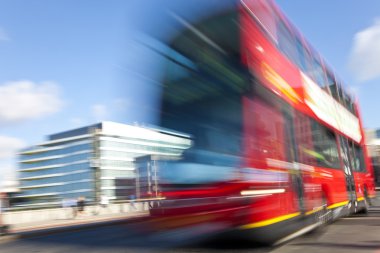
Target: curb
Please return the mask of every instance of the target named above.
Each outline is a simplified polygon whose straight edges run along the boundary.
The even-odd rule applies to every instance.
[[[126,223],[138,222],[149,216],[145,213],[141,213],[132,217],[122,217],[112,218],[91,222],[88,223],[74,224],[57,227],[39,228],[39,229],[24,231],[17,232],[12,232],[8,235],[0,236],[0,244],[14,241],[20,239],[27,239],[57,234],[61,233],[74,232],[86,230],[94,228],[110,226]]]

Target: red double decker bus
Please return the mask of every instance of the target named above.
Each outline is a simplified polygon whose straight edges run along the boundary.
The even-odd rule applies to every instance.
[[[157,187],[154,192],[161,199],[151,207],[151,227],[162,230],[183,230],[202,232],[226,231],[262,242],[274,242],[298,230],[307,231],[344,215],[367,210],[371,198],[375,196],[372,168],[365,150],[362,123],[357,105],[333,71],[273,2],[265,0],[224,1],[225,6],[206,10],[192,20],[178,14],[171,14],[180,29],[165,42],[165,51],[161,45],[160,53],[165,56],[162,84],[160,127],[187,134],[192,143],[190,148],[184,150],[180,158],[156,161]]]

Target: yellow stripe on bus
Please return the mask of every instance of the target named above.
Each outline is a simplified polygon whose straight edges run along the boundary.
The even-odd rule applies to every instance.
[[[364,199],[364,197],[361,197],[357,198],[357,201],[363,201]]]
[[[323,205],[322,207],[319,207],[309,211],[304,214],[309,215],[319,211],[323,209]]]
[[[333,209],[334,208],[343,206],[348,204],[350,202],[348,201],[342,201],[344,202],[339,202],[331,205],[327,207],[329,209]]]
[[[281,216],[274,218],[269,219],[262,221],[249,224],[238,227],[241,229],[248,229],[260,227],[267,226],[276,223],[293,218],[300,215],[300,212],[296,212],[298,213],[294,213]]]

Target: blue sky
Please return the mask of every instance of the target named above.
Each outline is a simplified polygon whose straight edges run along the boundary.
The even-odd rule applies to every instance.
[[[43,141],[46,135],[104,120],[113,120],[125,123],[150,121],[146,115],[156,109],[147,103],[156,101],[154,97],[147,96],[148,92],[157,89],[155,73],[151,72],[141,75],[160,60],[144,52],[138,42],[143,36],[140,29],[143,27],[152,33],[157,33],[157,29],[149,25],[165,22],[158,13],[175,9],[182,4],[189,4],[189,1],[167,0],[163,1],[147,0],[80,1],[74,0],[55,1],[41,0],[32,1],[20,0],[0,0],[0,83],[0,179],[12,175],[16,166],[15,151],[21,147]],[[287,15],[358,96],[360,101],[365,127],[380,127],[379,107],[380,81],[380,22],[380,2],[375,0],[359,1],[329,0],[278,0],[277,2]],[[221,0],[196,0],[204,9],[221,7]],[[166,27],[169,32],[174,27]]]
[[[14,157],[8,153],[22,146],[41,142],[45,135],[92,123],[104,119],[120,120],[127,102],[120,89],[125,81],[119,67],[129,55],[127,44],[128,38],[127,34],[128,28],[127,16],[130,3],[123,1],[23,1],[0,1],[0,74],[0,99],[0,127],[0,170],[6,174],[15,168]]]

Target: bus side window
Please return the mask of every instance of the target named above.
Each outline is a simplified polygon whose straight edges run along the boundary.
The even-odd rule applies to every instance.
[[[349,111],[353,114],[356,115],[354,108],[353,100],[352,99],[350,95],[347,94],[349,93],[343,92],[342,97],[343,97],[342,101],[343,100],[344,105],[348,111]]]
[[[337,82],[337,89],[338,99],[337,101],[342,105],[344,105],[343,99],[342,95],[343,97],[343,92],[342,87],[340,82]]]
[[[301,69],[303,73],[307,74],[310,70],[310,66],[309,65],[310,59],[309,61],[310,56],[309,54],[299,39],[300,38],[296,38],[296,44],[298,53],[299,61],[298,67]]]
[[[313,166],[317,166],[329,168],[340,168],[340,162],[337,144],[335,134],[324,126],[312,119],[307,116],[297,112],[294,120],[296,141],[298,148],[298,161],[301,163]]]
[[[366,167],[364,161],[364,156],[362,148],[358,145],[354,143],[352,143],[352,144],[354,155],[353,159],[354,163],[354,169],[355,171],[364,172],[366,171]]]
[[[360,169],[360,163],[358,158],[357,160],[356,153],[354,147],[354,143],[351,141],[346,142],[348,143],[349,158],[352,168],[353,171],[359,171]]]
[[[318,165],[322,167],[333,168],[340,168],[340,158],[338,150],[336,135],[331,131],[327,128],[316,121],[312,120],[313,139],[314,147],[314,151],[317,159]]]
[[[294,122],[295,135],[298,151],[298,162],[305,164],[314,166],[317,165],[316,158],[314,154],[313,156],[314,150],[313,140],[312,136],[313,136],[311,127],[311,123],[310,118],[298,112],[297,111],[295,115]]]
[[[326,84],[326,80],[325,73],[319,60],[314,56],[312,61],[313,63],[312,76],[313,74],[314,80],[322,89],[326,90],[326,86],[329,86],[327,85]]]
[[[285,131],[285,120],[281,111],[275,107],[258,98],[251,100],[245,97],[244,102],[244,128],[245,136],[244,140],[245,144],[245,153],[248,158],[249,166],[258,167],[265,167],[267,163],[267,159],[271,159],[283,161],[287,160]]]
[[[329,88],[330,93],[335,100],[338,101],[339,101],[338,98],[337,88],[334,74],[331,72],[326,72],[327,84]]]
[[[287,27],[285,23],[282,22],[282,20],[278,20],[277,29],[278,43],[278,47],[281,52],[292,62],[298,66],[302,65],[301,64],[299,57],[299,53],[297,49],[295,38],[291,32]]]

